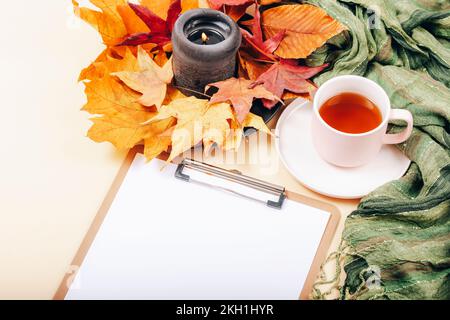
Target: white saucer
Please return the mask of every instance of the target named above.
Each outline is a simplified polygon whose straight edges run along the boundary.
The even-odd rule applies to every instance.
[[[277,133],[276,146],[281,159],[288,170],[301,184],[314,191],[327,196],[343,199],[360,199],[379,187],[393,180],[401,178],[410,166],[411,161],[394,146],[384,146],[376,159],[367,165],[356,168],[343,168],[332,165],[323,160],[317,153],[312,143],[311,128],[312,104],[300,99],[291,104],[282,114],[277,125]]]

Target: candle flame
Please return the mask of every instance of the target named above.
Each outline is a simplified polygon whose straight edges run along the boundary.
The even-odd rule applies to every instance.
[[[203,31],[201,38],[202,36],[202,42],[204,43],[208,43],[206,42],[210,39],[209,38]]]

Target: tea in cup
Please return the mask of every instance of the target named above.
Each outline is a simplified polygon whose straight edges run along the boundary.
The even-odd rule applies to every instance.
[[[320,156],[326,161],[337,166],[346,167],[357,167],[367,164],[375,158],[384,144],[397,144],[405,142],[411,135],[413,128],[413,116],[409,111],[391,108],[390,100],[385,91],[376,83],[366,78],[357,76],[342,76],[331,79],[321,86],[314,97],[314,108],[312,124],[313,143]],[[388,125],[390,120],[403,120],[408,125],[403,132],[396,134],[386,134]]]

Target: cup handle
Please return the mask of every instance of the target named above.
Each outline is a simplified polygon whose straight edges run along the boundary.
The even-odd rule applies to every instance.
[[[392,109],[389,120],[401,120],[406,121],[407,125],[406,129],[402,132],[397,134],[385,134],[383,140],[383,144],[400,144],[408,140],[412,133],[414,124],[413,117],[410,111],[401,109]]]

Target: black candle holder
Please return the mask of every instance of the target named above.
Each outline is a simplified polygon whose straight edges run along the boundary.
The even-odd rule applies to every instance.
[[[173,67],[176,86],[185,94],[190,96],[193,95],[200,98],[204,98],[203,92],[208,84],[228,79],[236,75],[237,69],[237,52],[241,44],[242,38],[240,30],[237,24],[227,15],[219,11],[208,9],[195,9],[187,12],[180,16],[176,23],[172,34],[173,54]]]

